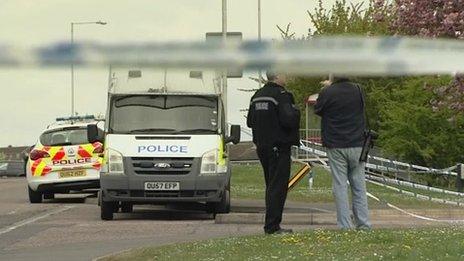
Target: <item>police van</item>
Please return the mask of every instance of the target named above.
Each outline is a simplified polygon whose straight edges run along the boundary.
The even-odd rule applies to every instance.
[[[71,191],[79,191],[85,189],[95,189],[100,187],[99,175],[103,160],[103,141],[95,141],[90,143],[87,138],[87,126],[91,124],[96,127],[98,122],[94,116],[74,116],[65,118],[57,118],[57,122],[49,126],[40,136],[36,144],[32,149],[27,160],[26,167],[26,173],[29,199],[31,203],[40,203],[45,199],[53,199],[55,193],[68,193]],[[96,131],[102,133],[103,131],[97,127]]]
[[[115,212],[132,212],[134,204],[163,204],[179,202],[197,202],[204,203],[208,212],[215,213],[228,213],[230,208],[230,169],[226,144],[231,143],[238,143],[240,139],[240,125],[232,125],[228,136],[223,99],[220,93],[220,79],[214,72],[179,70],[119,70],[111,69],[108,97],[108,105],[105,123],[105,136],[99,136],[97,125],[88,125],[89,140],[96,142],[105,140],[105,163],[101,172],[99,201],[102,220],[111,220]]]

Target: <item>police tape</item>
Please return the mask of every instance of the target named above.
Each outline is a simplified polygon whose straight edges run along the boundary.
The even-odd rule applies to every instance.
[[[437,219],[420,215],[407,211],[380,198],[376,196],[369,192],[367,192],[367,196],[379,202],[384,204],[389,207],[409,216],[428,221],[448,223],[460,223],[464,222],[464,220],[449,220]],[[446,204],[458,206],[464,206],[464,203],[458,202],[442,199],[437,199],[432,197],[419,194],[407,191],[380,183],[372,180],[366,179],[367,182],[392,190],[412,196],[418,197],[420,199],[433,201],[433,202]],[[317,164],[330,172],[330,167],[326,165],[321,165]]]
[[[383,176],[369,175],[370,174],[366,175],[368,179],[389,184],[403,186],[426,191],[433,192],[441,193],[450,195],[463,197],[464,193],[460,192],[452,191],[433,187],[405,181],[394,179],[388,178]]]
[[[14,67],[21,66],[59,66],[71,64],[86,66],[145,66],[165,68],[188,68],[260,70],[269,69],[296,74],[313,75],[325,75],[332,73],[355,75],[405,75],[448,74],[464,72],[464,42],[460,40],[430,39],[423,39],[403,37],[316,37],[303,41],[247,41],[240,43],[207,43],[203,42],[183,43],[125,43],[113,44],[79,43],[72,45],[65,42],[32,49],[0,45],[0,66]]]
[[[368,192],[367,191],[367,195],[371,198],[381,203],[383,203],[387,205],[387,206],[400,212],[407,215],[423,220],[428,221],[438,222],[449,223],[463,223],[464,221],[464,220],[449,220],[439,219],[428,217],[421,215],[416,214],[405,210],[397,206],[380,199],[381,198],[379,198]]]
[[[367,192],[367,195],[371,198],[381,203],[383,203],[387,206],[400,212],[413,217],[423,220],[436,222],[451,223],[463,223],[464,221],[464,220],[448,220],[438,219],[416,214],[405,210],[399,207],[379,198],[375,196],[371,193]],[[381,186],[401,192],[401,193],[405,193],[405,191],[380,183],[373,181],[368,180],[370,183]],[[463,204],[464,203],[445,200],[437,199],[438,200],[445,204],[457,205],[458,206],[463,206]],[[428,198],[434,201],[432,197],[425,196],[411,192],[407,193],[409,195],[413,194],[422,196],[426,198]]]
[[[437,198],[427,195],[420,194],[418,193],[409,191],[404,189],[391,186],[372,180],[371,181],[368,177],[366,180],[370,183],[377,185],[382,186],[388,189],[393,190],[402,194],[404,194],[421,200],[425,200],[437,203],[449,205],[460,206],[464,206],[464,202],[455,201],[441,198]]]
[[[408,173],[412,173],[425,174],[423,173],[432,174],[449,175],[456,176],[458,173],[451,171],[457,168],[454,166],[441,170],[422,166],[393,160],[388,159],[375,156],[369,156],[369,159],[391,164],[395,166],[395,168],[386,167],[376,164],[367,164],[368,168],[372,168],[377,170],[381,170],[389,172],[393,172],[404,171]],[[404,167],[408,169],[402,170],[397,167]]]
[[[403,172],[407,173],[428,174],[432,174],[449,175],[456,176],[458,173],[451,171],[457,168],[454,166],[441,170],[413,164],[398,161],[380,157],[368,155],[368,161],[366,164],[366,169],[370,169],[387,172]],[[327,156],[325,149],[321,144],[310,141],[305,140],[301,140],[300,143],[302,149],[306,151],[314,154],[320,156]],[[382,164],[389,164],[395,167],[391,167],[385,166]],[[401,169],[401,167],[405,168],[407,169]]]

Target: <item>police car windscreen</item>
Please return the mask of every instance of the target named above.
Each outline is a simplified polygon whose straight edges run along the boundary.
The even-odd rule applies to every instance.
[[[179,133],[192,134],[210,134],[217,133],[218,127],[218,100],[216,96],[199,96],[177,95],[132,95],[130,96],[117,96],[112,99],[109,127],[109,133],[121,133],[125,134],[132,133],[175,134]]]
[[[75,145],[84,144],[88,143],[87,136],[87,128],[82,128],[61,129],[50,131],[43,133],[40,137],[40,141],[42,145],[47,146],[56,146]]]

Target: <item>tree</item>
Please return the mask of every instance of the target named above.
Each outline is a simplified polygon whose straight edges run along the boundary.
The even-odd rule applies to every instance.
[[[390,9],[394,12],[394,16],[386,16],[386,19],[391,20],[390,30],[395,34],[402,35],[438,38],[449,38],[464,39],[464,0],[435,0],[431,1],[415,0],[396,0],[394,4],[390,4]],[[439,88],[430,89],[438,95],[432,101],[435,110],[450,109],[460,114],[464,114],[464,77],[458,75],[449,83]],[[384,0],[379,0],[379,5],[386,5]],[[380,17],[384,14],[379,14]]]
[[[390,17],[391,15],[390,6],[386,5],[379,6],[374,1],[370,1],[366,9],[364,3],[354,4],[349,4],[344,0],[338,1],[329,9],[325,9],[323,5],[323,1],[319,0],[318,6],[312,11],[307,11],[309,17],[311,22],[315,28],[314,30],[308,29],[308,34],[299,38],[295,38],[295,33],[291,32],[291,25],[284,26],[277,26],[283,39],[288,40],[300,41],[309,40],[313,37],[321,35],[379,35],[386,34],[389,29]],[[293,77],[289,84],[288,88],[294,93],[299,108],[303,111],[305,106],[305,98],[312,94],[319,92],[322,86],[320,82],[328,78],[326,77]],[[302,122],[303,126],[306,119],[304,118]]]
[[[379,131],[381,136],[378,143],[385,154],[400,160],[427,166],[440,167],[446,167],[464,161],[464,118],[462,114],[464,103],[462,97],[463,89],[462,78],[458,77],[454,78],[447,76],[435,76],[433,77],[386,77],[360,78],[354,79],[364,87],[366,93],[367,113],[369,117],[371,127]],[[450,36],[448,27],[439,25],[449,23],[450,19],[455,16],[450,10],[458,10],[462,1],[453,0],[454,5],[449,4],[443,5],[442,11],[436,9],[431,3],[447,1],[422,1],[416,0],[388,2],[381,0],[370,0],[367,7],[363,8],[363,4],[353,5],[340,0],[329,9],[324,8],[321,1],[316,9],[308,14],[315,29],[312,31],[308,30],[308,35],[297,39],[290,29],[290,24],[285,27],[278,27],[284,39],[293,40],[309,40],[316,35],[392,35],[411,34],[415,32],[427,32],[423,30],[412,30],[421,25],[425,28],[432,28],[431,24],[439,31],[434,37]],[[310,77],[295,77],[288,87],[295,93],[301,109],[305,97],[319,91],[322,78]],[[447,14],[440,22],[423,21],[424,15],[435,11]],[[411,7],[403,8],[404,3],[418,6],[416,10]],[[459,28],[460,21],[453,23],[452,28]],[[426,9],[432,7],[431,11]]]
[[[423,37],[430,37],[434,38],[439,37],[464,39],[464,0],[432,0],[428,1],[418,0],[396,0],[394,5],[390,5],[395,14],[390,27],[393,32],[400,35],[415,35]],[[381,5],[386,5],[384,0],[376,1]]]
[[[313,12],[307,11],[308,14],[312,23],[315,28],[314,32],[309,31],[308,38],[318,35],[384,35],[389,34],[389,25],[392,18],[391,6],[382,2],[376,1],[369,1],[368,7],[364,9],[364,3],[352,4],[347,4],[346,0],[336,1],[330,10],[325,9],[323,6],[322,0],[319,0],[318,8],[317,6]]]
[[[462,154],[464,143],[464,134],[460,128],[456,128],[455,124],[448,120],[453,113],[449,110],[433,111],[430,101],[434,94],[426,89],[426,85],[440,86],[450,80],[445,77],[441,77],[431,76],[429,77],[412,77],[403,82],[400,88],[396,88],[395,91],[388,94],[390,96],[379,109],[380,119],[379,128],[381,132],[380,143],[383,150],[398,157],[420,165],[440,167],[444,168],[453,165],[458,161],[463,160]]]

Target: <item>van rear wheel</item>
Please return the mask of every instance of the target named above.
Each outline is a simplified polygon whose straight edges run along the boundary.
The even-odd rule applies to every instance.
[[[30,203],[42,203],[43,199],[43,197],[42,193],[38,192],[37,192],[33,190],[28,186],[28,192]]]

